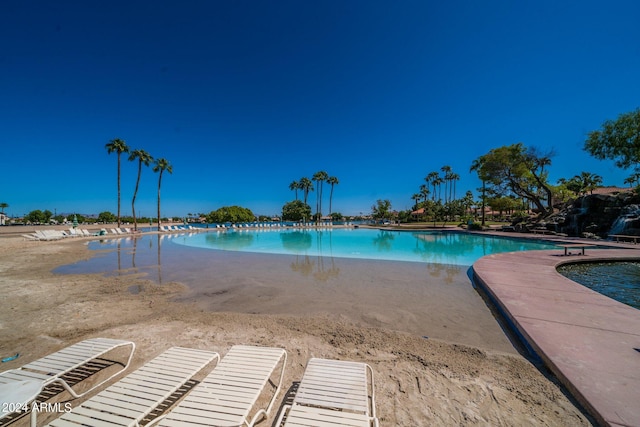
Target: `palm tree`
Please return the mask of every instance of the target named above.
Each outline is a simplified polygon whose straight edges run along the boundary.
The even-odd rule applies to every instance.
[[[307,201],[309,192],[314,190],[313,184],[311,180],[310,179],[306,177],[302,177],[299,181],[299,187],[302,191],[303,189],[304,199],[304,204],[307,204]]]
[[[295,191],[295,199],[297,202],[298,198],[298,190],[300,189],[300,185],[297,181],[293,180],[289,185],[289,189],[293,191]]]
[[[589,191],[592,195],[594,189],[598,188],[602,184],[603,180],[601,176],[588,172],[581,172],[581,174],[574,176],[576,180],[581,183],[582,191],[585,195]]]
[[[128,159],[130,161],[138,160],[138,172],[136,184],[135,189],[132,200],[132,211],[134,223],[134,231],[137,231],[137,223],[135,211],[135,202],[139,186],[139,183],[142,169],[142,165],[148,166],[153,161],[153,157],[149,153],[144,150],[136,149],[131,152]]]
[[[432,172],[431,172],[425,177],[425,181],[429,184],[433,185],[433,189],[432,200],[435,201],[436,193],[436,187],[437,183],[436,182],[439,178],[439,173],[434,171]]]
[[[443,181],[445,185],[445,202],[447,202],[448,201],[447,190],[448,185],[450,181],[451,167],[447,165],[446,165],[441,168],[441,170],[444,174],[444,181]]]
[[[414,210],[416,210],[418,209],[419,201],[422,197],[423,196],[419,193],[414,193],[411,197],[411,198],[414,202]]]
[[[323,171],[318,171],[313,175],[312,180],[316,181],[318,190],[316,194],[316,222],[320,221],[322,206],[321,208],[322,200],[322,190],[323,184],[328,178],[327,172]]]
[[[129,153],[129,148],[124,140],[123,140],[117,138],[112,140],[104,146],[107,150],[108,154],[110,154],[114,152],[117,153],[117,217],[118,229],[121,224],[121,153]]]
[[[326,182],[331,185],[330,197],[329,214],[333,213],[332,212],[332,198],[334,189],[334,185],[340,184],[339,183],[339,181],[337,177],[333,176],[327,179]]]
[[[640,172],[635,172],[623,181],[625,182],[623,183],[628,184],[631,188],[634,184],[638,185],[638,182],[640,182]]]
[[[460,175],[454,172],[453,172],[449,175],[450,177],[450,179],[453,185],[453,195],[451,199],[451,200],[455,200],[456,198],[456,182],[460,179]]]
[[[162,175],[165,170],[171,175],[173,170],[169,161],[163,158],[155,159],[155,164],[153,168],[153,172],[159,172],[158,187],[157,213],[158,223],[158,229],[160,228],[161,220],[161,185]],[[189,212],[189,218],[191,215]]]
[[[442,177],[438,176],[432,181],[432,182],[434,186],[434,192],[435,190],[436,185],[438,189],[438,201],[441,201],[442,199],[441,195],[442,191],[442,187],[441,189],[442,184],[444,181]]]
[[[430,192],[430,191],[427,184],[422,184],[419,189],[420,189],[420,196],[424,198],[424,200],[425,204],[426,204],[428,196]]]
[[[483,175],[481,173],[484,163],[479,159],[475,159],[472,163],[470,168],[470,172],[473,171],[477,172],[479,177],[482,181],[481,194],[481,226],[484,227],[485,225],[485,215],[486,193],[486,182]]]

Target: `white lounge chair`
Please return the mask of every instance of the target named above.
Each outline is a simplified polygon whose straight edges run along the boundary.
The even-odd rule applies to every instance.
[[[135,344],[130,341],[102,338],[94,338],[77,343],[42,358],[29,363],[19,368],[6,371],[0,373],[0,401],[13,404],[22,403],[26,406],[35,399],[44,388],[55,383],[59,384],[74,397],[78,398],[88,393],[123,372],[128,366],[135,350]],[[67,381],[64,376],[84,367],[90,362],[102,358],[108,353],[116,349],[127,346],[131,347],[128,358],[123,367],[115,372],[110,376],[96,384],[92,384],[90,388],[82,392],[76,391]],[[15,394],[18,388],[30,389],[32,393],[23,394],[19,393]],[[12,412],[0,411],[0,420]],[[20,397],[24,401],[12,401],[12,395]],[[31,423],[35,426],[35,411],[31,417]]]
[[[375,412],[375,397],[373,372],[370,366],[364,363],[313,358],[308,363],[292,404],[284,407],[276,424],[280,426],[286,414],[285,426],[291,427],[296,426],[318,427],[325,426],[360,426],[365,427],[378,426],[378,422]],[[369,389],[368,372],[370,376],[370,393]]]
[[[47,240],[45,241],[54,240],[58,240],[63,238],[64,236],[55,232],[54,230],[37,230],[36,229],[35,234],[39,239],[40,240]]]
[[[74,409],[48,424],[52,427],[78,427],[78,425],[95,426],[138,426],[142,420],[156,409],[196,374],[212,362],[219,359],[218,353],[202,350],[174,347],[166,351],[143,366]]]
[[[286,351],[280,348],[258,347],[237,345],[233,347],[210,374],[199,384],[173,409],[167,414],[147,425],[170,426],[252,426],[264,417],[268,416],[279,393],[286,364],[287,356]],[[266,406],[260,409],[250,418],[251,414],[267,383],[275,373],[277,366],[281,364],[281,372],[273,395]]]

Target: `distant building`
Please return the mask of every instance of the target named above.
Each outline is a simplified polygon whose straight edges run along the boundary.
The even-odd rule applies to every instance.
[[[0,225],[6,225],[6,220],[7,222],[8,218],[5,213],[0,213]]]

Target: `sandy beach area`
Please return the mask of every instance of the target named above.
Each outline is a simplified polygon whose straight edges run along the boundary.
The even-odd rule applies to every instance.
[[[426,274],[423,306],[409,307],[419,291],[411,286],[411,275],[399,264],[389,264],[377,271],[373,265],[364,265],[373,272],[367,277],[376,291],[359,303],[349,303],[350,296],[368,294],[354,283],[362,265],[341,264],[340,278],[323,280],[322,289],[277,282],[292,277],[292,270],[267,272],[268,258],[252,259],[252,267],[242,271],[223,255],[208,267],[213,270],[180,280],[169,273],[172,265],[163,265],[164,279],[161,284],[152,274],[129,270],[120,274],[56,274],[52,269],[94,258],[100,252],[87,248],[88,237],[46,242],[28,241],[16,234],[32,231],[24,227],[0,227],[0,290],[2,294],[0,316],[0,357],[21,353],[18,359],[2,364],[0,370],[12,369],[83,339],[104,337],[134,340],[137,346],[132,370],[174,345],[213,350],[223,355],[235,344],[285,347],[289,356],[284,379],[284,391],[301,379],[308,358],[318,357],[367,362],[375,372],[376,407],[381,426],[587,426],[592,424],[552,377],[516,351],[478,294],[466,305],[455,302],[470,292],[454,285],[464,273],[455,271],[455,278],[445,292],[447,273]],[[277,415],[276,410],[261,426],[272,426]],[[386,293],[396,277],[398,282],[394,292]],[[438,298],[437,286],[443,286],[443,299]],[[353,290],[344,291],[347,283],[353,283]]]

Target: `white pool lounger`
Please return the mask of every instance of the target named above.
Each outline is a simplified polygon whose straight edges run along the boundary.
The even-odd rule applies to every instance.
[[[50,427],[70,427],[89,426],[96,427],[135,426],[162,403],[172,395],[196,374],[214,360],[219,360],[219,356],[216,352],[178,347],[172,347],[140,368],[59,418],[50,423]]]
[[[378,426],[378,422],[375,412],[375,397],[373,372],[370,366],[364,363],[313,358],[308,363],[292,404],[284,407],[276,425],[280,426],[286,414],[285,426],[290,427],[298,426],[313,427],[344,426],[360,426],[365,427]]]
[[[169,426],[251,426],[269,414],[280,390],[287,358],[286,350],[280,348],[260,347],[238,345],[232,347],[212,372],[199,384],[170,412],[148,425]],[[273,395],[265,408],[255,409],[256,403],[279,365],[281,365],[281,372]]]

